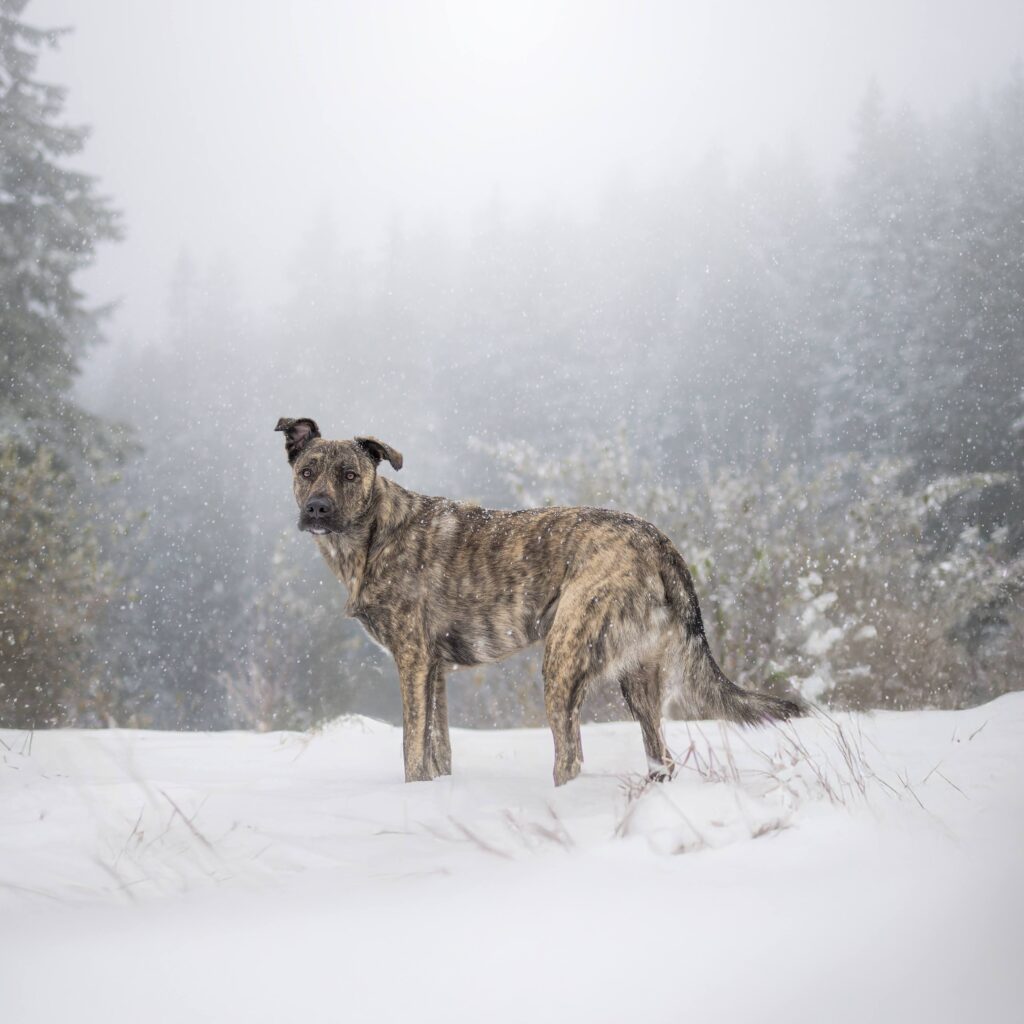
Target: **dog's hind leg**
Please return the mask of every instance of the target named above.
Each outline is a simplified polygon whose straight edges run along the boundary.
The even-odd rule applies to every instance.
[[[555,752],[554,779],[556,787],[563,785],[579,775],[583,761],[580,719],[580,710],[584,689],[584,680],[561,672],[545,673],[545,706],[554,741]]]
[[[652,780],[664,781],[674,774],[674,763],[668,750],[661,727],[661,710],[662,706],[660,670],[657,665],[642,665],[636,669],[625,672],[620,678],[620,687],[627,706],[633,718],[640,724],[648,766],[648,775]]]
[[[556,786],[561,786],[577,777],[580,772],[583,758],[580,724],[580,711],[587,681],[586,666],[580,655],[580,646],[571,635],[564,615],[561,624],[557,623],[549,635],[545,650],[543,666],[545,706],[555,748],[554,779]]]
[[[428,741],[429,749],[428,758],[435,775],[451,775],[451,750],[446,692],[445,665],[439,661],[432,666],[428,681],[429,718]]]

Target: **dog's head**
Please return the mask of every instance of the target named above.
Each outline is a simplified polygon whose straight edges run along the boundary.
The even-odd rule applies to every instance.
[[[285,433],[287,458],[293,469],[293,488],[300,511],[298,529],[316,534],[342,533],[362,519],[372,504],[379,462],[386,459],[396,470],[402,467],[402,455],[390,446],[372,437],[359,437],[343,441],[324,441],[314,420],[307,418],[281,418],[275,429]]]

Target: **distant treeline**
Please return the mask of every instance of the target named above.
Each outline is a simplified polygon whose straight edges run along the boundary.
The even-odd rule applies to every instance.
[[[88,180],[59,169],[83,137],[60,125],[59,98],[32,80],[38,37],[9,18],[0,45],[0,95],[0,307],[4,359],[0,393],[0,551],[0,725],[129,724],[195,728],[308,726],[347,710],[394,717],[400,704],[392,667],[341,614],[344,596],[294,529],[288,470],[272,427],[278,415],[314,416],[328,435],[377,434],[406,453],[405,485],[496,504],[583,501],[628,508],[658,521],[694,565],[714,647],[734,676],[848,706],[960,705],[1020,685],[1024,645],[1024,81],[1018,70],[993,95],[969,101],[930,122],[890,109],[872,87],[857,114],[855,145],[842,175],[825,183],[795,154],[737,170],[716,154],[647,187],[617,185],[588,220],[549,210],[511,219],[497,202],[481,211],[471,238],[396,228],[380,259],[353,252],[325,215],[298,245],[291,299],[280,309],[250,309],[234,299],[228,272],[202,273],[183,258],[171,284],[168,322],[157,343],[127,350],[89,396],[103,418],[82,412],[72,386],[100,324],[72,283],[97,239],[117,233],[116,218]],[[472,726],[536,721],[541,682],[527,659],[510,669],[455,674],[452,718]],[[593,713],[622,714],[598,698]]]

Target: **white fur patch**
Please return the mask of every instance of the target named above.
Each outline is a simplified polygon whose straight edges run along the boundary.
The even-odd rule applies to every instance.
[[[616,656],[604,665],[600,675],[601,679],[616,680],[626,673],[634,671],[651,658],[652,653],[656,652],[668,642],[670,635],[666,629],[669,617],[667,607],[657,607],[650,612],[646,623],[640,628],[624,631],[613,637],[612,647],[616,652]]]

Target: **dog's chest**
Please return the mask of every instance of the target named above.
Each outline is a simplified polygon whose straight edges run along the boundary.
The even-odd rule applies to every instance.
[[[380,628],[382,624],[381,616],[373,610],[362,607],[354,611],[354,617],[360,623],[371,640],[376,644],[390,653],[390,648],[386,637]]]
[[[358,582],[357,578],[364,556],[358,548],[333,535],[322,537],[316,537],[317,544],[323,557],[334,575],[351,593],[356,589]]]

